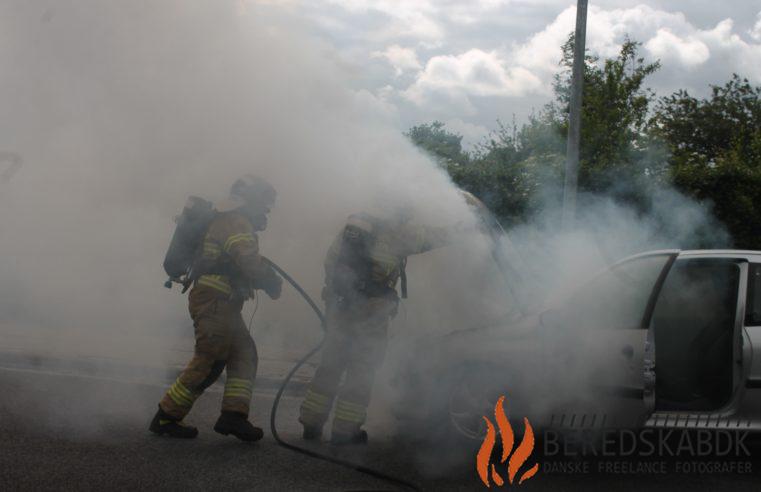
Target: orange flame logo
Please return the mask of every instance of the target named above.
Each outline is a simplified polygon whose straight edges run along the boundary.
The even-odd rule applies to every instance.
[[[523,438],[519,445],[513,450],[515,439],[513,429],[505,413],[503,405],[505,397],[501,396],[495,406],[495,419],[500,433],[502,452],[500,463],[508,462],[508,479],[511,486],[520,469],[526,462],[533,451],[535,442],[533,430],[528,419],[524,417],[524,423],[525,429]],[[479,476],[486,487],[490,487],[492,482],[498,486],[504,485],[504,480],[491,461],[491,456],[496,443],[496,431],[494,426],[487,417],[483,417],[487,426],[487,434],[477,454],[476,467]],[[538,463],[523,473],[518,481],[518,486],[535,475],[539,469]]]

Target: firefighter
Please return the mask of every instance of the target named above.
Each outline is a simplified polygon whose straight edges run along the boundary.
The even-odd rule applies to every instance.
[[[345,227],[332,244],[325,260],[325,284],[323,298],[326,304],[327,333],[321,361],[300,408],[299,420],[303,426],[303,438],[307,440],[319,440],[335,399],[335,411],[330,439],[333,444],[361,444],[367,441],[367,432],[361,428],[365,420],[375,374],[385,355],[389,321],[396,315],[399,299],[396,289],[397,281],[402,278],[402,296],[406,297],[406,277],[404,270],[408,256],[424,252],[445,244],[448,236],[446,229],[411,225],[411,207],[397,207],[391,218],[381,219],[365,214],[350,215]]]
[[[183,438],[194,438],[198,433],[197,429],[182,422],[196,400],[219,376],[226,367],[227,374],[220,415],[213,429],[217,432],[226,435],[231,434],[245,441],[257,441],[263,436],[263,431],[248,421],[249,408],[258,360],[256,347],[242,318],[241,312],[244,301],[253,295],[254,288],[264,290],[273,301],[281,295],[282,279],[260,258],[256,232],[264,230],[267,224],[267,214],[274,203],[276,195],[274,188],[262,178],[246,175],[233,183],[229,199],[219,204],[203,240],[202,250],[192,269],[193,287],[189,295],[189,311],[195,327],[195,345],[194,356],[160,401],[158,410],[150,425],[150,431],[160,435]]]

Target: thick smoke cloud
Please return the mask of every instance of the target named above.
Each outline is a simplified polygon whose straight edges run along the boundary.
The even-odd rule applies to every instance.
[[[3,323],[7,330],[22,330],[24,337],[39,335],[48,351],[65,350],[135,358],[159,364],[172,340],[191,335],[183,296],[163,289],[162,257],[173,228],[172,220],[190,193],[221,200],[236,176],[250,171],[269,179],[279,191],[278,201],[260,241],[262,252],[285,266],[317,297],[322,283],[322,261],[328,246],[349,213],[381,207],[411,196],[422,220],[441,225],[467,219],[468,210],[443,172],[411,146],[385,118],[381,105],[365,93],[349,92],[342,80],[351,75],[332,61],[326,47],[300,35],[297,22],[255,5],[242,10],[236,2],[4,2],[0,61],[6,68],[1,96],[6,116],[1,124],[0,149],[19,153],[27,163],[12,179],[1,184],[0,241],[4,256],[0,285]],[[289,292],[276,304],[263,299],[257,318],[264,333],[285,341],[296,330],[316,338],[319,332],[308,308]]]
[[[161,262],[174,226],[172,220],[190,194],[221,200],[234,178],[249,171],[269,179],[278,190],[278,201],[260,241],[261,251],[289,271],[317,299],[322,285],[324,255],[349,214],[412,200],[420,222],[436,225],[460,224],[463,232],[475,221],[446,174],[408,142],[371,94],[346,88],[352,70],[338,62],[329,47],[299,33],[308,32],[298,20],[281,15],[274,6],[213,1],[106,2],[87,0],[25,2],[14,0],[0,4],[0,63],[4,68],[0,97],[5,116],[0,122],[0,151],[20,154],[24,164],[0,185],[0,335],[10,344],[63,356],[115,357],[150,366],[162,366],[180,346],[188,354],[193,344],[185,297],[164,289]],[[721,239],[705,210],[677,195],[659,198],[661,218],[642,217],[605,199],[582,208],[579,231],[560,235],[552,213],[510,233],[533,298],[543,298],[624,255],[657,246],[679,247],[690,242],[698,230]],[[506,286],[494,264],[488,239],[467,232],[456,236],[452,246],[409,260],[410,296],[392,325],[387,367],[395,367],[410,340],[516,318],[516,292]],[[298,296],[287,288],[279,302],[262,299],[253,326],[263,359],[276,354],[294,358],[320,338],[316,320]],[[381,388],[370,416],[374,419],[391,397]]]

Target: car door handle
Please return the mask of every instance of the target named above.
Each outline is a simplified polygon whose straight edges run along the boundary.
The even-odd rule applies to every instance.
[[[630,345],[625,345],[621,350],[621,354],[627,358],[632,359],[634,355],[634,350],[632,346]]]

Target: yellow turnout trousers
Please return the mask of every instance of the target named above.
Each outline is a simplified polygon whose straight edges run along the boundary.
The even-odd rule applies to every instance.
[[[222,411],[232,411],[248,416],[253,384],[257,369],[258,357],[255,344],[248,331],[241,315],[243,301],[231,301],[217,290],[203,285],[197,285],[191,291],[189,297],[189,310],[195,326],[195,348],[193,357],[166,393],[160,403],[161,410],[175,418],[181,419],[189,412],[194,402],[219,376],[226,366],[227,375],[222,403]]]
[[[300,422],[305,425],[322,426],[326,421],[336,398],[332,432],[340,434],[356,433],[365,421],[375,375],[385,356],[389,321],[396,309],[397,300],[385,297],[364,299],[347,308],[339,308],[333,303],[329,303],[327,309],[327,321],[328,331],[322,353],[322,359],[300,408]],[[340,384],[341,378],[345,373],[344,382]]]

